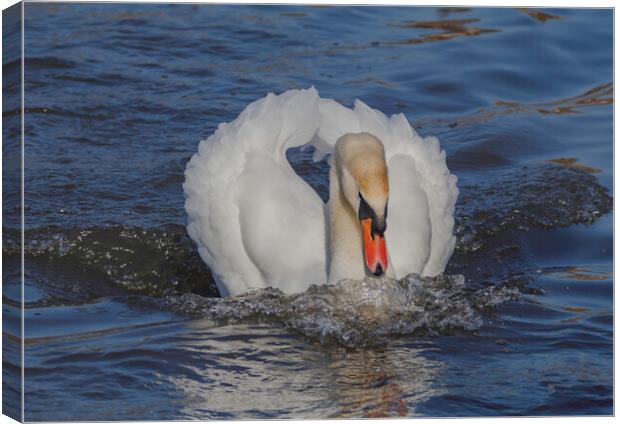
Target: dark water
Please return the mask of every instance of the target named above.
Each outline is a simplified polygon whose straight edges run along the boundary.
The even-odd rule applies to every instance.
[[[88,420],[523,415],[608,415],[613,413],[612,134],[612,10],[337,7],[283,7],[182,5],[34,4],[25,5],[25,269],[25,420]],[[233,120],[246,104],[268,93],[310,86],[348,106],[357,98],[386,113],[404,113],[421,135],[438,135],[462,191],[457,206],[457,249],[445,273],[454,277],[425,280],[412,276],[402,281],[361,286],[350,282],[289,297],[270,289],[223,301],[185,233],[182,184],[185,165],[197,146],[220,122]],[[19,174],[19,145],[4,143],[3,209],[4,412],[19,414],[19,351],[20,245]],[[326,164],[312,164],[307,153],[288,154],[298,172],[326,198]],[[4,56],[5,92],[19,92],[19,60]],[[19,105],[4,104],[5,141],[19,135]],[[365,320],[367,309],[384,308],[381,320]],[[351,303],[336,303],[344,294],[366,296]],[[19,40],[5,26],[5,41]]]

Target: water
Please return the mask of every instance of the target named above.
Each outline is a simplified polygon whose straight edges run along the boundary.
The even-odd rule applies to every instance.
[[[26,177],[25,296],[25,420],[87,420],[524,415],[608,415],[613,413],[612,134],[612,10],[545,10],[441,8],[211,6],[207,5],[29,4],[25,6]],[[246,104],[268,93],[309,86],[349,106],[356,97],[388,114],[403,112],[421,135],[438,135],[461,190],[456,213],[457,249],[443,278],[427,280],[412,276],[398,282],[347,282],[288,297],[275,290],[255,291],[233,299],[222,299],[185,233],[182,185],[186,161],[220,122],[233,120]],[[19,262],[19,211],[18,145],[4,143],[3,278],[4,412],[19,415]],[[326,164],[310,162],[310,152],[291,151],[288,156],[298,172],[326,199]],[[4,59],[6,93],[19,92],[19,60],[7,53]],[[19,104],[4,103],[5,140],[19,136]],[[10,43],[18,35],[10,31],[3,34]]]

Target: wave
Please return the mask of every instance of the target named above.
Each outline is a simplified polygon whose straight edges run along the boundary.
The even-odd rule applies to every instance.
[[[169,225],[160,228],[146,229],[135,227],[107,227],[83,229],[79,228],[69,229],[51,226],[29,230],[26,230],[24,252],[30,258],[64,263],[84,271],[88,271],[104,277],[109,281],[130,291],[156,296],[162,296],[174,293],[192,292],[210,296],[217,296],[218,292],[209,270],[197,254],[194,244],[187,236],[184,227],[179,225]],[[19,255],[21,250],[20,230],[4,228],[3,254],[10,256]],[[28,260],[26,260],[26,270],[28,270]]]
[[[462,180],[460,184],[461,194],[455,212],[457,243],[455,253],[449,264],[448,272],[470,274],[471,265],[481,268],[481,262],[491,257],[508,257],[515,265],[523,255],[522,249],[513,234],[535,228],[555,228],[578,224],[589,225],[612,209],[613,203],[607,189],[599,184],[596,177],[578,168],[553,164],[546,164],[502,171],[494,170],[491,178],[477,179],[475,184]],[[195,246],[187,236],[184,225],[172,224],[154,228],[115,226],[83,228],[70,228],[48,226],[26,230],[24,251],[27,257],[63,263],[103,276],[111,282],[128,290],[153,296],[163,296],[191,292],[206,296],[219,296],[210,271],[198,256]],[[21,254],[21,236],[19,230],[4,227],[3,253],[8,256]],[[504,262],[490,271],[502,279],[514,275],[509,263]]]
[[[576,224],[591,225],[599,218],[612,210],[613,200],[604,186],[600,185],[594,175],[574,166],[565,166],[560,162],[541,165],[524,166],[520,168],[503,171],[494,170],[491,178],[479,179],[474,185],[462,180],[459,185],[461,195],[457,203],[455,212],[457,241],[456,250],[464,252],[477,250],[496,236],[508,230],[526,231],[535,228],[549,229],[565,227]]]

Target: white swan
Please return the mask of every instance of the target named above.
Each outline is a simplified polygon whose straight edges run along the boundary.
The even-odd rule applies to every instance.
[[[399,278],[413,272],[430,277],[442,273],[454,249],[455,239],[452,233],[454,207],[458,194],[457,179],[446,166],[445,155],[435,137],[420,138],[402,114],[389,117],[357,100],[353,109],[349,109],[330,99],[321,99],[314,87],[306,90],[291,90],[279,95],[270,94],[250,104],[233,122],[220,124],[216,132],[201,143],[186,167],[184,187],[189,235],[196,242],[200,256],[211,269],[221,295],[236,295],[251,287],[275,287],[286,293],[304,291],[311,285],[385,272],[388,277]],[[285,155],[287,149],[300,146],[314,146],[316,161],[331,153],[330,200],[326,206],[315,191],[294,172]]]

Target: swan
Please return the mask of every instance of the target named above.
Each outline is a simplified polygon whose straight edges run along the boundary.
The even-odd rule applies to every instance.
[[[411,273],[432,277],[442,273],[454,249],[454,206],[458,196],[457,179],[447,167],[444,153],[435,137],[420,138],[402,114],[387,116],[357,100],[352,110],[331,99],[321,98],[315,87],[302,90],[290,90],[278,95],[272,93],[248,105],[233,122],[220,124],[213,134],[201,142],[186,166],[184,188],[188,235],[196,244],[199,255],[210,268],[222,296],[238,295],[249,288],[275,287],[288,294],[304,291],[312,284],[335,283],[345,278],[356,279],[379,277],[401,278]],[[286,150],[297,147],[314,147],[313,159],[319,161],[330,155],[329,200],[326,205],[318,195],[292,168],[286,157]]]

